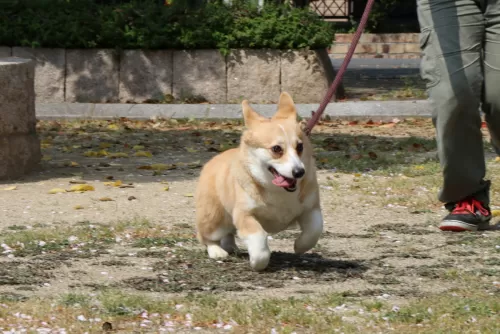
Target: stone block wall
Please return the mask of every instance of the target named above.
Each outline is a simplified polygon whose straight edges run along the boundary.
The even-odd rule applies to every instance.
[[[362,34],[359,42],[356,48],[353,58],[388,58],[411,59],[416,59],[421,57],[421,53],[418,33],[400,33],[398,34]],[[335,34],[335,44],[329,50],[330,55],[334,58],[344,58],[352,41],[354,34]]]
[[[240,103],[244,98],[253,103],[276,103],[281,91],[289,91],[297,103],[316,103],[323,97],[334,78],[334,70],[326,50],[300,51],[265,50],[249,50],[243,49],[233,50],[226,57],[217,50],[126,50],[120,52],[112,49],[37,49],[17,47],[12,48],[0,47],[0,54],[31,59],[35,62],[35,83],[36,103],[172,103],[172,97],[177,101],[203,102],[224,104],[229,103]]]
[[[41,158],[40,143],[36,133],[35,98],[35,69],[34,62],[29,59],[6,57],[0,57],[0,64],[0,176],[0,180],[13,179],[18,178],[38,168]]]

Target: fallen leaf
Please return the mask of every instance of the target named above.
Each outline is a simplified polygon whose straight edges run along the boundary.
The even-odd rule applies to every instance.
[[[351,126],[359,124],[358,123],[358,121],[351,121],[347,124]]]
[[[2,190],[9,191],[16,190],[17,188],[17,186],[10,186],[12,187],[7,187]]]
[[[376,157],[378,157],[376,153],[372,152],[369,152],[368,154],[370,158],[370,159],[374,160],[378,158]]]
[[[500,157],[497,156],[494,161],[496,162],[500,162]]]
[[[110,153],[108,156],[108,157],[113,159],[118,158],[127,158],[129,157],[128,154],[122,152],[119,152],[115,153]]]
[[[129,201],[136,200],[136,197],[134,196],[129,196],[128,199]]]
[[[108,197],[101,197],[103,198],[99,198],[99,201],[103,202],[112,201],[114,200]]]
[[[152,166],[148,165],[143,165],[145,166],[141,166],[137,167],[137,169],[144,170],[153,170]]]
[[[109,155],[109,153],[105,150],[101,150],[99,151],[87,151],[83,153],[84,156],[89,157],[105,157]]]
[[[119,130],[119,126],[115,124],[111,124],[106,127],[110,130]]]
[[[186,150],[190,153],[196,153],[199,151],[195,149],[190,147],[187,147]]]
[[[118,187],[122,189],[127,188],[135,188],[135,186],[131,184],[126,184],[128,185],[122,185]]]
[[[59,188],[53,188],[55,189],[51,189],[48,193],[50,194],[65,193],[66,191],[65,189]]]
[[[70,180],[69,183],[72,184],[86,184],[86,181],[74,180]]]
[[[99,148],[102,149],[110,148],[113,145],[110,143],[104,142],[99,144]]]
[[[92,186],[87,184],[83,184],[79,185],[75,185],[70,188],[69,192],[82,192],[89,191],[93,191],[96,189]]]
[[[164,191],[169,191],[169,186],[165,186],[164,189]],[[190,196],[185,196],[188,197]]]
[[[145,147],[141,145],[135,145],[133,148],[133,150],[139,151],[144,149]]]
[[[361,154],[355,154],[351,156],[351,159],[354,160],[359,160],[363,157],[362,156]]]
[[[121,180],[118,180],[114,182],[104,182],[103,184],[106,186],[119,187],[123,185],[121,184],[123,184]]]
[[[361,174],[359,173],[355,173],[354,176],[357,177],[361,177]]]
[[[380,126],[380,127],[385,128],[391,128],[397,125],[395,124],[397,123],[389,123],[381,125]]]
[[[187,193],[182,196],[186,197],[193,197],[195,196],[191,193]]]
[[[134,155],[134,156],[139,157],[146,157],[150,158],[154,155],[151,152],[147,151],[137,151]]]
[[[76,210],[80,210],[85,208],[81,205],[77,205],[73,208]]]
[[[167,170],[175,169],[177,166],[173,164],[163,164],[159,163],[157,164],[153,164],[151,165],[151,169],[158,171]]]
[[[497,217],[500,216],[500,210],[492,210],[491,213],[493,217]]]
[[[71,161],[69,164],[69,167],[79,167],[80,165],[76,162]]]
[[[414,167],[414,169],[419,170],[424,170],[425,168],[425,167],[421,165],[418,165]]]
[[[52,157],[48,155],[43,155],[42,158],[43,161],[48,161],[52,160]]]

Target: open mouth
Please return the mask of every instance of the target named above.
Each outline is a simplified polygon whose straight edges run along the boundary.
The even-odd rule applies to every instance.
[[[293,192],[296,190],[296,186],[297,180],[293,178],[289,178],[282,175],[278,173],[278,172],[275,168],[271,167],[269,167],[269,171],[273,174],[274,178],[272,182],[276,186],[284,188],[285,190],[289,192]]]

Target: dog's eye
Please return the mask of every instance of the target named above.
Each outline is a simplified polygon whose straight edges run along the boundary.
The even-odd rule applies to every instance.
[[[302,153],[303,149],[303,145],[302,143],[298,143],[296,149],[296,150],[298,153]]]
[[[271,148],[272,152],[278,154],[282,153],[282,149],[281,146],[277,145],[276,145]]]

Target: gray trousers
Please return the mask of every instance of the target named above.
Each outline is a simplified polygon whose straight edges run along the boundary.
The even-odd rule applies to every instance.
[[[484,180],[486,170],[481,127],[480,109],[484,112],[494,147],[500,148],[500,0],[417,0],[418,15],[421,30],[420,41],[424,56],[421,65],[421,77],[426,80],[429,96],[433,109],[433,115],[439,158],[443,173],[443,183],[438,199],[445,203],[452,203],[472,196],[489,206],[489,181]]]

